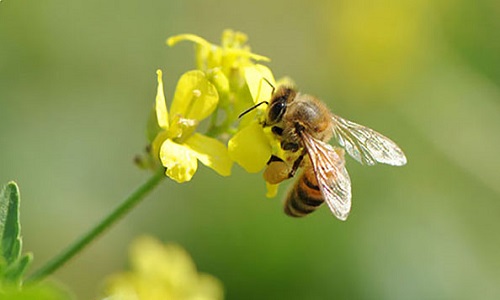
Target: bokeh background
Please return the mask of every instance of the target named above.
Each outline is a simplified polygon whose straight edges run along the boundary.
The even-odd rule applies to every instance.
[[[145,126],[156,91],[155,69],[164,69],[167,98],[171,97],[177,77],[194,66],[192,45],[185,43],[169,49],[165,44],[166,37],[181,33],[196,33],[217,44],[223,29],[230,28],[248,33],[253,51],[273,59],[269,65],[277,77],[291,75],[301,90],[323,99],[335,113],[378,130],[395,140],[406,152],[409,164],[401,169],[387,166],[363,167],[351,159],[347,162],[353,185],[353,210],[347,222],[337,221],[325,207],[304,219],[287,218],[282,212],[281,199],[286,192],[285,184],[276,199],[265,199],[265,187],[259,174],[248,174],[235,165],[232,177],[224,178],[201,166],[193,181],[182,185],[167,180],[128,216],[53,276],[73,290],[80,300],[98,297],[105,277],[127,267],[127,247],[137,235],[150,234],[165,242],[178,242],[190,252],[199,269],[222,279],[227,299],[500,299],[500,6],[497,0],[377,1],[113,1],[3,0],[0,4],[0,183],[15,179],[21,187],[24,249],[35,253],[35,269],[96,223],[150,175],[132,165],[133,156],[142,151],[146,141]]]

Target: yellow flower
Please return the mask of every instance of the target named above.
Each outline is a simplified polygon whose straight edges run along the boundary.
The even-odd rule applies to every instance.
[[[264,56],[258,55],[251,52],[249,47],[246,43],[248,39],[244,33],[239,32],[235,32],[231,30],[225,30],[223,33],[221,46],[213,44],[198,36],[191,34],[183,34],[171,37],[167,41],[168,46],[173,46],[181,41],[189,41],[193,42],[197,45],[196,56],[197,68],[205,72],[211,69],[221,68],[226,76],[229,77],[231,71],[253,64],[252,60],[259,61],[269,61],[270,59]]]
[[[167,41],[168,46],[173,46],[182,41],[190,41],[196,45],[196,65],[198,70],[186,73],[179,82],[171,109],[169,114],[165,105],[160,73],[156,105],[157,121],[161,129],[153,142],[153,152],[158,154],[168,176],[179,182],[189,181],[197,169],[197,159],[223,175],[229,175],[232,160],[251,173],[259,172],[265,167],[272,155],[282,157],[283,155],[279,142],[268,128],[263,128],[262,124],[265,119],[266,105],[260,105],[240,118],[240,114],[256,104],[269,102],[276,85],[271,69],[256,62],[270,60],[266,57],[252,53],[247,43],[247,36],[240,32],[225,30],[222,35],[221,45],[213,44],[198,36],[191,34],[183,34],[171,37]],[[195,132],[198,122],[211,115],[206,137]],[[277,185],[268,184],[268,196],[276,195]],[[228,150],[221,143],[207,136],[228,140]],[[194,105],[196,96],[200,98]],[[197,87],[202,84],[204,88]],[[210,94],[216,94],[213,98]]]
[[[172,244],[164,245],[150,237],[141,237],[132,244],[130,252],[130,259],[131,271],[117,274],[108,279],[106,289],[107,300],[216,300],[223,299],[223,290],[222,285],[218,279],[208,274],[198,273],[194,264],[188,253],[178,245]]]
[[[154,140],[152,145],[154,154],[158,156],[162,164],[166,169],[166,175],[180,183],[191,180],[197,169],[198,160],[221,175],[226,176],[230,175],[232,162],[228,155],[225,145],[216,139],[205,136],[195,131],[200,121],[212,114],[217,107],[218,95],[216,88],[206,78],[203,72],[195,70],[183,74],[177,85],[173,101],[169,113],[167,109],[163,91],[162,72],[158,69],[158,87],[155,110],[158,124],[161,129]]]
[[[252,105],[252,96],[249,92],[250,85],[255,84],[254,82],[247,82],[247,68],[257,68],[258,72],[263,72],[262,76],[273,75],[268,68],[255,63],[259,61],[269,61],[269,58],[256,54],[252,53],[250,48],[247,44],[247,36],[243,33],[230,30],[225,30],[222,35],[221,45],[215,45],[198,36],[191,34],[184,34],[171,37],[167,41],[168,46],[173,46],[182,41],[190,41],[195,43],[196,47],[196,62],[197,68],[205,73],[207,77],[216,87],[219,93],[220,99],[219,108],[223,109],[226,116],[226,122],[223,122],[223,126],[213,131],[218,132],[223,131],[227,132],[237,119],[239,113]]]
[[[214,83],[218,90],[222,90],[222,94],[229,94],[227,103],[218,104],[224,107],[228,105],[233,105],[226,112],[229,124],[235,122],[239,114],[253,105],[263,101],[269,101],[275,85],[274,77],[270,69],[263,65],[257,64],[253,61],[270,61],[266,57],[255,54],[250,51],[250,47],[246,44],[247,36],[243,33],[225,30],[222,36],[222,41],[220,46],[213,44],[198,36],[190,34],[185,34],[172,37],[167,40],[167,44],[172,46],[181,41],[190,41],[196,44],[196,56],[197,68],[206,73],[208,78]],[[265,106],[261,106],[249,113],[244,118],[240,120],[239,129],[229,141],[229,154],[231,158],[249,172],[257,172],[263,169],[271,155],[271,146],[265,133],[260,123],[263,121]]]

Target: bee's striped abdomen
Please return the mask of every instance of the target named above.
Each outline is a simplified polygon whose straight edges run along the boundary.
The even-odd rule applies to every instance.
[[[296,182],[293,188],[290,192],[285,202],[284,209],[286,214],[293,217],[302,217],[316,210],[324,201],[322,194],[320,190],[312,167],[306,168]]]

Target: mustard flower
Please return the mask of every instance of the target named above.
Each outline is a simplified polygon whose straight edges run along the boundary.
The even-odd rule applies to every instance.
[[[132,244],[130,251],[130,271],[117,274],[110,277],[106,283],[106,300],[167,300],[171,299],[180,300],[218,300],[223,299],[223,287],[218,279],[208,274],[198,273],[194,263],[188,253],[182,248],[174,243],[165,245],[150,237],[141,237]]]
[[[254,69],[258,72],[263,72],[261,76],[262,77],[272,73],[266,66],[256,63],[260,61],[270,61],[267,57],[252,53],[250,48],[247,43],[248,38],[244,33],[227,30],[222,33],[221,45],[215,45],[198,36],[190,34],[184,34],[171,37],[167,41],[168,45],[173,46],[182,41],[187,41],[194,42],[196,46],[196,63],[197,69],[205,73],[209,81],[213,83],[219,93],[219,103],[213,119],[216,120],[220,109],[226,119],[219,124],[215,124],[215,120],[211,125],[208,132],[215,135],[224,134],[230,134],[234,133],[234,124],[238,119],[238,115],[253,104],[252,96],[250,93],[250,86],[256,84],[262,85],[262,83],[256,82],[248,82],[246,74],[248,68]]]
[[[195,70],[185,73],[180,79],[177,85],[173,101],[169,113],[167,109],[163,90],[162,71],[157,70],[158,86],[155,109],[158,124],[161,129],[152,143],[153,153],[158,156],[162,164],[166,169],[166,175],[180,183],[191,180],[197,169],[198,160],[221,175],[226,176],[230,175],[232,162],[223,143],[213,138],[195,132],[199,122],[208,117],[216,109],[218,101],[217,90],[206,78],[203,72]]]
[[[265,167],[272,155],[282,157],[283,153],[278,141],[268,128],[263,128],[262,124],[265,119],[266,105],[259,106],[239,119],[239,114],[261,102],[269,102],[276,84],[272,71],[267,67],[257,62],[270,60],[266,57],[253,53],[247,43],[248,37],[240,32],[225,30],[222,35],[221,44],[217,45],[193,34],[182,34],[168,38],[167,43],[171,47],[184,40],[195,43],[196,71],[189,71],[180,79],[171,109],[169,114],[165,106],[160,74],[156,110],[157,121],[161,130],[153,141],[153,152],[158,154],[168,176],[179,182],[189,181],[197,169],[197,159],[223,175],[228,175],[233,161],[251,173],[259,172]],[[196,132],[198,122],[211,115],[206,136]],[[277,186],[268,184],[268,196],[276,195]],[[196,112],[186,117],[186,110],[191,106],[196,107]],[[215,138],[228,142],[228,149]],[[200,94],[199,99],[192,95]],[[197,87],[202,84],[205,88]],[[184,77],[194,78],[188,80]]]
[[[196,59],[197,69],[201,70],[205,72],[215,69],[221,69],[228,78],[230,73],[243,67],[253,65],[255,61],[271,61],[267,57],[252,53],[250,47],[246,44],[248,37],[243,33],[230,30],[225,30],[222,35],[221,44],[220,46],[213,44],[198,36],[191,34],[183,34],[171,37],[167,40],[167,44],[171,47],[181,41],[189,41],[193,42],[197,45],[196,52]]]
[[[240,113],[261,102],[270,100],[273,91],[277,85],[271,70],[256,61],[270,61],[267,57],[252,53],[247,43],[247,36],[243,33],[227,30],[223,32],[221,46],[215,45],[196,35],[185,34],[172,37],[167,40],[167,44],[172,46],[181,41],[190,41],[196,44],[196,64],[198,69],[204,71],[220,92],[221,98],[220,108],[224,110],[227,116],[227,121],[230,125],[236,122]],[[284,155],[278,141],[268,128],[263,128],[262,124],[265,118],[266,106],[262,104],[240,119],[238,127],[232,131],[226,125],[223,129],[233,134],[228,143],[228,150],[230,158],[250,173],[260,172],[266,165],[272,155],[283,157]],[[277,192],[277,185],[267,183],[267,197],[274,197]]]

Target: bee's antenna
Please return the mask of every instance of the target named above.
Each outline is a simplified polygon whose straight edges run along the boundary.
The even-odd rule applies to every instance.
[[[243,117],[244,115],[250,112],[261,105],[265,103],[265,104],[269,105],[269,102],[267,101],[261,101],[248,109],[241,113],[238,117],[239,118]],[[275,91],[275,87],[267,78],[263,77],[262,78],[263,80],[269,84],[269,85],[272,89],[271,95],[273,95]]]
[[[270,86],[271,88],[272,86],[272,90],[271,95],[273,95],[275,91],[275,87],[267,78],[263,77],[262,79],[266,81]]]
[[[241,113],[238,117],[239,118],[243,117],[246,114],[250,112],[256,108],[263,104],[265,104],[269,105],[269,102],[267,101],[262,101],[258,103]]]

